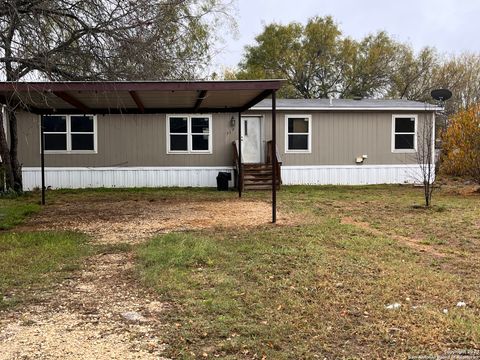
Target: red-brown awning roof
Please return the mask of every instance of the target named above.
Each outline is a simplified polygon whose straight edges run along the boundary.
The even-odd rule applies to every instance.
[[[0,82],[0,101],[4,103],[8,101],[19,103],[21,107],[31,112],[40,114],[61,113],[90,113],[94,114],[125,113],[161,113],[200,112],[234,112],[245,111],[265,98],[282,86],[283,80],[248,80],[244,81],[139,81],[73,82]]]

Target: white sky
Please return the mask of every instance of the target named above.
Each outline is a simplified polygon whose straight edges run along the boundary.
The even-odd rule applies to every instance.
[[[262,31],[264,25],[273,22],[285,24],[294,21],[305,23],[307,19],[317,15],[321,16],[332,15],[339,24],[344,34],[358,39],[370,33],[385,30],[397,40],[411,43],[417,50],[425,46],[435,46],[441,53],[459,53],[463,51],[469,51],[480,52],[480,0],[326,0],[237,0],[237,18],[239,34],[237,39],[227,37],[224,51],[215,58],[215,67],[220,68],[225,67],[235,67],[241,59],[243,53],[244,45],[254,44],[254,37]]]

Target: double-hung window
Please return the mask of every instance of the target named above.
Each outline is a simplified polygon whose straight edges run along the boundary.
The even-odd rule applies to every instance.
[[[167,118],[167,153],[212,153],[212,132],[211,115],[169,115]]]
[[[44,134],[44,148],[46,153],[96,153],[96,147],[97,143],[96,138],[96,117],[92,115],[43,115],[42,119]]]
[[[392,120],[392,152],[401,153],[415,152],[417,147],[417,115],[393,115]]]
[[[311,115],[286,115],[285,120],[285,153],[311,153]]]

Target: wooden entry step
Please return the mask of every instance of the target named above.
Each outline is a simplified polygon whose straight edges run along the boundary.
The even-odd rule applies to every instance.
[[[243,190],[267,190],[272,188],[272,164],[244,164],[243,169]],[[279,190],[281,182],[280,178],[280,174],[278,174],[276,183]]]

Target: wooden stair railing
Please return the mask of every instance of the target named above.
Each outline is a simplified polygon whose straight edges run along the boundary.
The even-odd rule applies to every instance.
[[[273,167],[273,155],[276,159],[277,188],[279,188],[282,183],[281,176],[281,169],[282,161],[277,147],[275,152],[272,151],[272,141],[267,141],[267,155],[265,164],[260,163],[244,164],[243,161],[240,161],[238,147],[238,141],[232,141],[233,155],[234,177],[235,186],[238,190],[239,186],[242,190],[267,190],[273,185],[271,180]]]
[[[273,166],[273,156],[275,156],[276,160],[276,173],[277,177],[279,180],[279,184],[282,184],[281,173],[281,169],[282,161],[280,153],[277,145],[274,152],[273,149],[272,142],[271,140],[267,142],[267,164],[272,164]]]
[[[234,176],[234,187],[238,189],[241,185],[243,188],[243,179],[240,178],[240,174],[241,174],[243,178],[243,173],[244,172],[240,171],[240,166],[242,166],[239,156],[238,145],[238,140],[232,141],[233,153]]]

